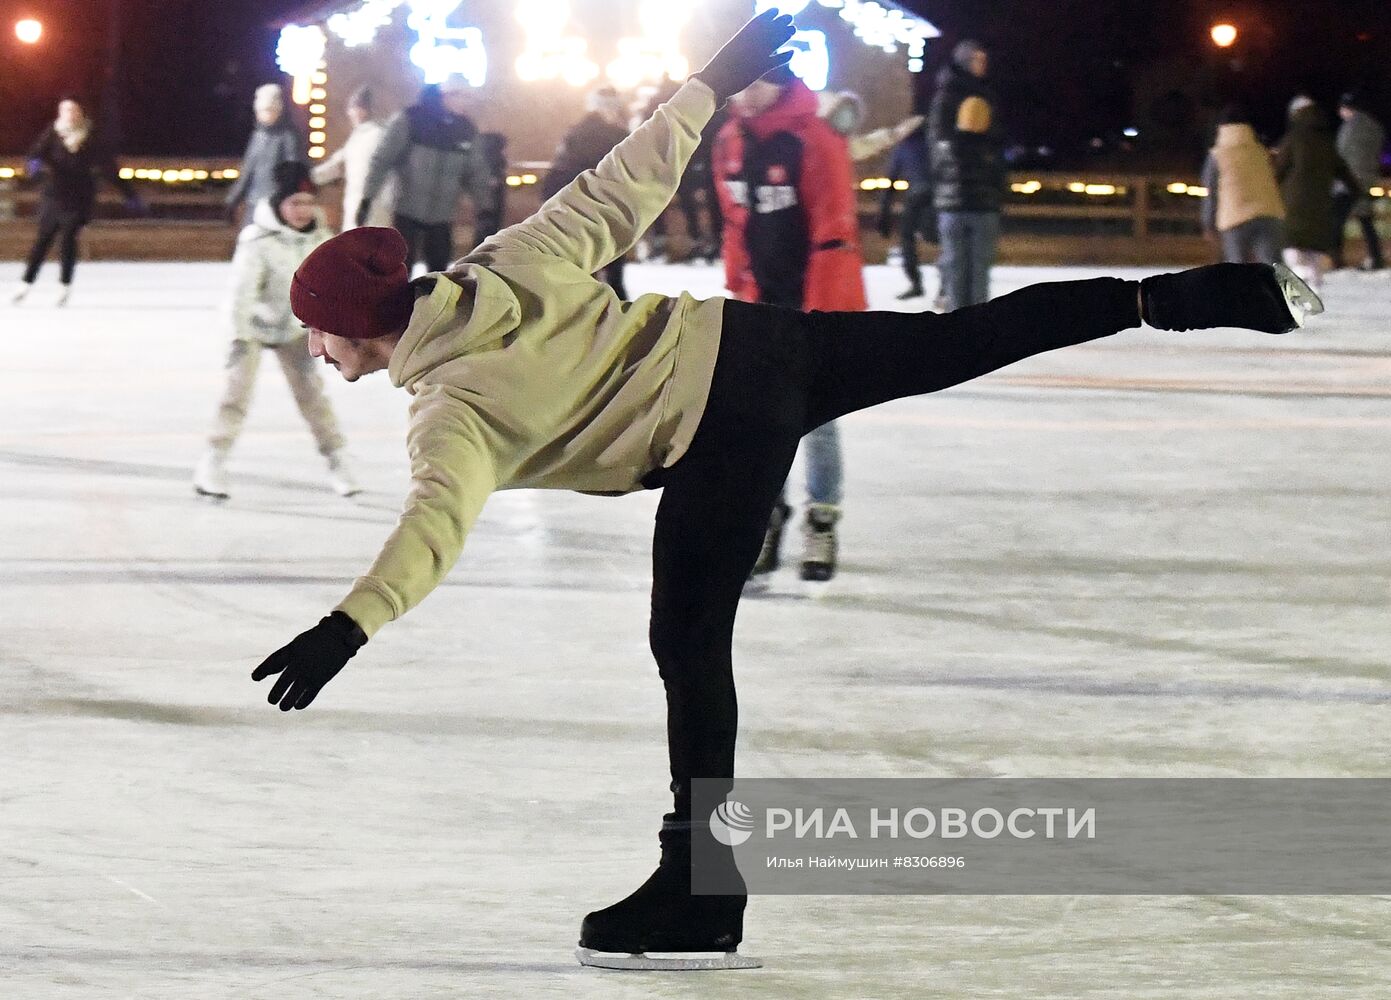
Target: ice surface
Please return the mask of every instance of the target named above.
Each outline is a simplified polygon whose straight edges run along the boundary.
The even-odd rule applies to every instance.
[[[572,954],[581,915],[628,893],[651,870],[666,793],[662,692],[645,647],[651,493],[615,500],[529,491],[494,497],[450,580],[409,617],[384,629],[306,713],[281,716],[247,675],[260,658],[323,615],[370,560],[394,521],[405,486],[404,397],[380,378],[330,387],[367,493],[354,503],[334,496],[276,365],[268,364],[232,470],[233,499],[220,507],[194,498],[188,482],[220,389],[225,265],[93,264],[81,267],[71,308],[49,309],[55,286],[40,286],[25,307],[0,314],[0,995],[7,998],[594,997],[1376,997],[1391,989],[1391,924],[1386,899],[1311,897],[761,897],[750,902],[745,949],[767,968],[717,977],[606,973],[578,968]],[[1391,491],[1391,281],[1337,274],[1327,286],[1328,312],[1294,335],[1135,333],[1042,357],[968,386],[848,418],[844,572],[819,599],[804,598],[786,570],[773,596],[745,603],[738,632],[742,776],[1386,776],[1391,737],[1388,495]],[[630,289],[718,291],[716,268],[632,266]],[[1000,268],[996,290],[1095,271]],[[871,268],[872,300],[889,309],[902,277]]]

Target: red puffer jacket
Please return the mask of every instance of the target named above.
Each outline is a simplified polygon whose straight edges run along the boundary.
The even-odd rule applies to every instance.
[[[716,138],[713,161],[725,223],[723,244],[727,287],[740,300],[777,304],[806,310],[857,311],[867,308],[862,271],[855,183],[846,140],[817,116],[817,97],[799,80],[793,80],[773,107],[753,118],[732,117]]]

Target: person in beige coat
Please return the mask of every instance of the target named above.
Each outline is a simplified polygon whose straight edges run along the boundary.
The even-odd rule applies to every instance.
[[[697,778],[719,803],[733,784],[737,712],[731,648],[736,609],[799,442],[807,432],[843,414],[895,398],[946,388],[1039,352],[1103,337],[1148,321],[1163,330],[1234,326],[1277,333],[1294,329],[1303,315],[1290,301],[1317,305],[1293,276],[1265,265],[1224,264],[1135,281],[1107,278],[1036,285],[954,313],[804,312],[766,304],[648,293],[626,303],[592,274],[630,248],[670,201],[717,105],[787,62],[792,18],[769,11],[754,19],[642,126],[525,220],[496,234],[444,272],[410,282],[404,241],[395,230],[363,228],[335,237],[304,260],[290,286],[293,312],[310,330],[309,350],[351,382],[381,370],[413,396],[407,437],[413,485],[398,523],[372,566],[331,613],[254,668],[252,680],[273,679],[268,700],[282,711],[303,710],[371,637],[424,599],[449,573],[491,492],[542,487],[613,495],[657,488],[649,642],[665,689],[673,810],[662,819],[658,870],[627,899],[587,915],[580,926],[581,962],[611,966],[641,952],[716,952],[716,959],[652,959],[649,967],[727,967],[736,962],[747,896],[730,854],[711,839],[708,802],[695,808]],[[694,892],[692,852],[697,836],[723,879],[711,894]]]
[[[274,168],[274,188],[270,196],[253,207],[253,221],[241,231],[233,260],[233,281],[228,316],[232,337],[226,366],[227,380],[206,452],[196,467],[193,482],[195,492],[218,500],[230,497],[225,460],[241,431],[251,400],[263,351],[275,353],[298,405],[328,466],[332,489],[346,497],[359,491],[343,456],[344,441],[307,344],[307,334],[289,309],[290,282],[297,266],[332,235],[321,212],[307,167],[297,161],[285,161]]]
[[[1208,193],[1201,208],[1204,234],[1221,242],[1224,260],[1231,262],[1274,263],[1280,260],[1284,244],[1285,209],[1276,179],[1270,152],[1257,138],[1248,115],[1241,108],[1233,106],[1224,110],[1214,145],[1210,151],[1202,172],[1202,183]]]
[[[385,126],[375,118],[374,96],[371,88],[363,86],[351,96],[347,105],[347,114],[354,127],[348,138],[340,148],[312,169],[312,180],[319,186],[341,181],[343,185],[343,210],[341,227],[344,232],[356,226],[356,213],[363,199],[372,159],[385,133]],[[388,227],[393,224],[396,182],[393,174],[387,178],[377,196],[372,201],[362,225]]]

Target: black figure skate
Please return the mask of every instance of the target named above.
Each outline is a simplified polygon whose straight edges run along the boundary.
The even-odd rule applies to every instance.
[[[639,889],[620,902],[587,915],[583,921],[576,956],[582,965],[619,970],[681,971],[749,969],[762,967],[759,960],[736,953],[740,942],[747,895],[693,895],[691,891],[691,822],[677,822],[669,813],[660,835],[662,851],[658,868]],[[726,860],[732,868],[734,861],[731,853]]]

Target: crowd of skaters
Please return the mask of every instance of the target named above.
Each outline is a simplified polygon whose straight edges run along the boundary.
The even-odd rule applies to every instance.
[[[852,93],[816,94],[786,68],[749,87],[711,120],[677,194],[692,260],[722,261],[730,297],[797,310],[850,311],[866,309],[854,164],[893,148],[889,178],[908,187],[896,226],[899,257],[907,283],[900,300],[924,296],[919,242],[939,244],[936,311],[950,311],[987,301],[1008,180],[1004,132],[985,47],[971,40],[960,42],[938,75],[928,113],[865,133],[863,102]],[[276,353],[339,494],[358,492],[318,374],[306,360],[305,335],[285,306],[285,288],[296,266],[332,233],[317,200],[319,186],[342,183],[342,227],[391,226],[406,239],[409,267],[441,272],[456,258],[453,223],[461,197],[473,204],[475,245],[502,228],[506,191],[506,137],[477,129],[474,89],[459,76],[425,87],[414,104],[383,122],[370,86],[357,90],[346,103],[352,130],[343,146],[313,166],[278,84],[258,87],[253,101],[256,123],[225,205],[229,221],[242,224],[234,258],[226,387],[193,482],[199,494],[228,497],[226,460],[245,416],[261,353]],[[1223,111],[1204,169],[1203,229],[1228,261],[1273,262],[1281,258],[1317,289],[1328,269],[1343,266],[1344,233],[1350,219],[1359,223],[1367,250],[1363,270],[1385,266],[1368,190],[1377,183],[1386,135],[1359,94],[1349,93],[1339,102],[1340,128],[1305,94],[1290,102],[1287,133],[1273,152],[1259,142],[1248,111],[1234,104]],[[14,301],[25,300],[54,241],[60,247],[60,305],[66,303],[76,267],[78,237],[91,216],[97,184],[103,177],[119,187],[132,214],[146,211],[80,104],[69,97],[29,153],[29,173],[44,175],[38,233]],[[678,89],[677,82],[666,81],[630,99],[607,84],[588,94],[585,114],[563,135],[541,188],[547,198],[597,163]],[[838,428],[832,420],[805,439],[806,496],[800,574],[806,580],[825,581],[835,574],[844,480]],[[795,512],[784,496],[776,505],[753,576],[757,579],[780,567],[782,534]],[[635,251],[640,258],[664,258],[669,248],[665,219],[660,216]],[[894,232],[895,185],[884,190],[878,229],[886,238]],[[623,259],[607,265],[599,276],[626,300]]]

